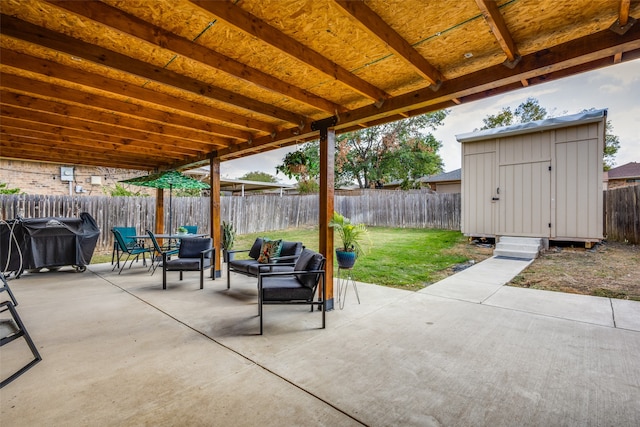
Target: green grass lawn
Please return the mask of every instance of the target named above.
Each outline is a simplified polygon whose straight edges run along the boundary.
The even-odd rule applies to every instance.
[[[441,279],[436,273],[454,265],[467,261],[468,256],[455,250],[456,246],[463,244],[467,240],[460,232],[447,230],[368,227],[371,243],[366,254],[358,259],[353,270],[353,276],[358,281],[415,290]],[[319,246],[317,227],[313,229],[298,229],[241,235],[237,236],[234,249],[249,249],[257,236],[292,241],[301,241],[307,248],[317,251]],[[337,274],[338,267],[334,260],[334,274]]]
[[[466,239],[460,232],[447,230],[368,227],[371,243],[366,254],[358,259],[353,270],[353,277],[358,281],[413,290],[421,289],[425,286],[443,278],[442,271],[456,264],[463,263],[469,259],[469,254],[460,248],[466,246]],[[318,228],[306,228],[238,235],[233,250],[249,249],[257,237],[263,237],[293,241],[301,241],[308,248],[318,252],[319,241]],[[91,263],[110,262],[111,253],[102,255],[95,254]],[[334,260],[334,274],[337,274],[338,267]]]

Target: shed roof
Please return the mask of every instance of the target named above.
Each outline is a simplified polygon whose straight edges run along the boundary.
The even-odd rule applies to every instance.
[[[284,0],[205,1],[201,0],[117,0],[89,1],[37,0],[2,0],[0,22],[0,155],[9,158],[148,170],[185,169],[205,164],[213,157],[223,161],[318,138],[312,122],[336,116],[338,133],[425,113],[640,57],[640,25],[632,25],[640,15],[640,2],[577,0],[573,1],[475,0],[436,1],[412,0]]]
[[[557,117],[502,127],[487,129],[479,131],[456,135],[456,139],[461,143],[478,141],[487,139],[518,135],[536,132],[540,132],[556,128],[572,126],[599,121],[606,117],[607,113],[606,108],[601,110],[594,110],[567,116]]]

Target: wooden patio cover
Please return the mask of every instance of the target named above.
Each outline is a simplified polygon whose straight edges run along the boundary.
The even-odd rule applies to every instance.
[[[417,115],[640,57],[640,2],[627,0],[354,0],[249,0],[227,1],[178,0],[109,0],[99,1],[1,0],[0,5],[0,157],[145,170],[185,169],[209,163],[215,174],[220,162],[309,140],[321,138],[323,169],[320,228],[333,208],[331,139],[338,133]],[[321,250],[332,253],[329,231],[321,229]]]

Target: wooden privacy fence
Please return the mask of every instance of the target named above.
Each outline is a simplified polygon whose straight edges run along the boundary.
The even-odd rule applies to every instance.
[[[87,212],[93,216],[102,232],[95,250],[100,252],[111,250],[113,243],[112,233],[108,231],[115,226],[133,226],[142,234],[146,228],[153,230],[155,222],[155,197],[148,197],[0,195],[0,219],[56,217],[78,217],[81,212]],[[355,221],[375,226],[460,229],[460,194],[434,194],[423,191],[398,191],[372,190],[355,196],[340,195],[335,197],[335,210]],[[319,214],[319,195],[288,196],[266,195],[251,195],[244,197],[221,197],[221,219],[233,223],[239,234],[258,232],[317,225]],[[199,232],[209,233],[209,198],[174,197],[172,202],[173,212],[172,229],[182,225],[199,225]],[[168,229],[168,202],[165,200],[165,229]]]
[[[626,242],[636,244],[640,244],[640,185],[635,185],[609,190],[604,192],[604,222],[605,236],[612,241]]]

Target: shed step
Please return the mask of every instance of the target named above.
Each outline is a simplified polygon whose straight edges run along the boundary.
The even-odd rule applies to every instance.
[[[539,252],[542,247],[542,239],[538,238],[528,238],[520,237],[502,236],[496,246],[494,252],[494,256],[500,256],[525,259],[535,259],[538,255]]]
[[[499,256],[513,258],[524,259],[529,260],[537,258],[538,252],[523,251],[515,250],[509,250],[495,249],[493,255],[495,256]]]

